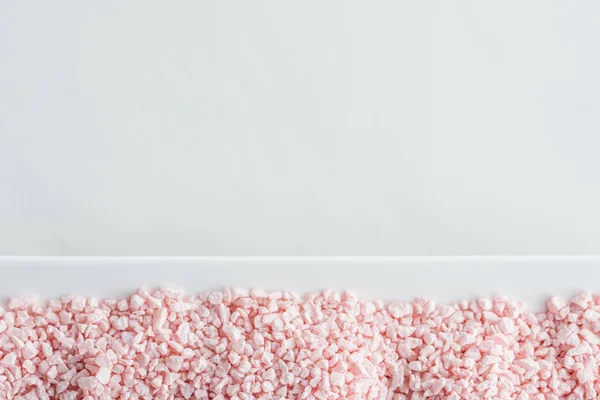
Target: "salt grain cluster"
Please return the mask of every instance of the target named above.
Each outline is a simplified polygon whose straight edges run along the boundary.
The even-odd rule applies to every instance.
[[[359,300],[350,294],[323,292],[300,297],[291,293],[269,293],[236,289],[188,297],[168,288],[150,293],[143,289],[129,299],[98,301],[70,295],[41,307],[30,298],[12,299],[7,310],[0,310],[0,399],[23,400],[160,399],[349,399],[412,400],[427,399],[516,399],[520,400],[597,399],[599,394],[600,296],[583,293],[567,303],[551,298],[545,313],[535,315],[525,311],[522,304],[502,298],[438,306],[431,300],[419,299],[414,302],[386,304]]]

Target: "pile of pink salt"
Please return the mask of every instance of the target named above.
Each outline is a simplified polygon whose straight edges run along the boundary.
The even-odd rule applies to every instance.
[[[236,289],[190,296],[167,288],[150,293],[143,289],[129,299],[101,301],[70,295],[41,307],[29,298],[11,300],[7,310],[0,310],[0,399],[85,399],[379,399],[383,400],[420,399],[597,399],[599,394],[600,296],[583,293],[567,303],[551,298],[546,312],[536,315],[526,312],[522,304],[501,298],[464,301],[448,307],[423,298],[411,303],[389,303],[362,301],[348,293],[322,292],[299,297],[292,293],[269,293]]]

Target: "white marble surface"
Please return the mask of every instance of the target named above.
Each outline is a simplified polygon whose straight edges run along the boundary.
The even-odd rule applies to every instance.
[[[4,1],[0,11],[0,254],[47,255],[426,255],[455,254],[600,254],[600,120],[598,116],[600,85],[600,3],[545,1],[462,2],[266,1],[180,1],[72,2]]]

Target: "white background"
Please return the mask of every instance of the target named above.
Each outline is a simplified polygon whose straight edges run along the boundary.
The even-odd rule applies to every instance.
[[[363,299],[376,299],[384,301],[411,301],[418,297],[427,297],[443,303],[448,303],[501,294],[513,300],[524,301],[531,311],[543,311],[550,296],[569,299],[585,290],[600,294],[600,256],[576,257],[549,256],[545,257],[470,256],[466,257],[203,257],[0,257],[0,268],[9,279],[0,279],[0,302],[12,296],[33,295],[43,300],[54,299],[69,293],[113,299],[131,295],[140,287],[151,288],[165,286],[178,288],[189,294],[218,290],[227,287],[259,288],[270,291],[291,291],[300,294],[328,289],[336,291],[349,290]]]
[[[426,255],[449,254],[600,254],[600,72],[600,3],[595,1],[505,1],[501,2],[389,1],[224,1],[61,1],[0,1],[0,254],[57,255]]]

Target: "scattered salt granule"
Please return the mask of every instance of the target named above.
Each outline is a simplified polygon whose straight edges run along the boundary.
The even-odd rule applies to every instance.
[[[383,304],[379,301],[363,301],[348,293],[322,292],[299,297],[293,293],[235,289],[189,296],[172,289],[163,288],[152,292],[142,289],[128,299],[98,301],[70,295],[41,306],[33,298],[11,299],[6,310],[0,307],[0,400],[214,399],[218,400],[315,399],[383,400],[462,399],[574,400],[600,398],[600,295],[582,294],[567,302],[550,298],[545,312],[536,315],[526,311],[523,304],[499,297],[439,306],[427,298],[408,303]]]

